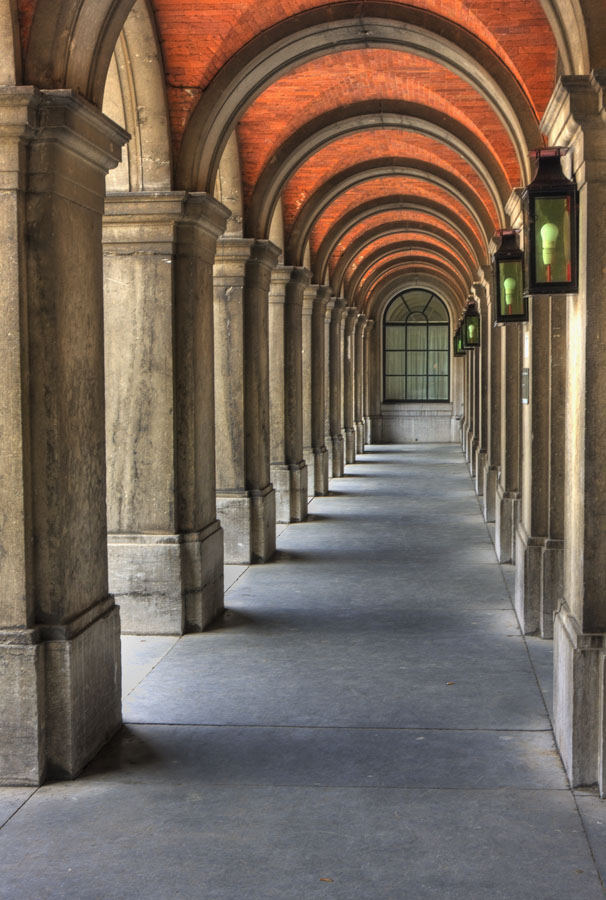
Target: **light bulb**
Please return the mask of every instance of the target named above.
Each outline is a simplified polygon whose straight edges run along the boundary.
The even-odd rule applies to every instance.
[[[475,322],[471,321],[468,325],[468,337],[470,342],[474,342],[476,337],[476,327]]]
[[[516,280],[512,277],[509,277],[504,280],[503,284],[504,288],[505,300],[506,305],[511,306],[515,298],[515,291],[517,284]]]
[[[552,264],[554,258],[556,242],[558,237],[559,231],[558,227],[554,223],[546,222],[540,230],[540,234],[542,242],[542,256],[543,264],[547,266]]]

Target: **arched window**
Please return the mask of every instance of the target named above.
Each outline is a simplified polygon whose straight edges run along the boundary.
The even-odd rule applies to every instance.
[[[412,289],[400,293],[391,301],[386,310],[384,320],[384,401],[420,402],[449,400],[449,379],[450,357],[449,322],[448,312],[443,302],[434,294],[426,290]]]

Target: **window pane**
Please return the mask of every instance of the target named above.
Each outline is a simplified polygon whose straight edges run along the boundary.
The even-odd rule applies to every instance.
[[[386,316],[386,322],[403,322],[408,314],[408,310],[405,305],[401,297],[398,297],[392,302],[388,308]]]
[[[448,327],[437,325],[430,325],[428,330],[429,332],[429,349],[438,350],[449,350],[448,339]]]
[[[406,327],[394,325],[386,327],[385,332],[385,346],[386,350],[390,350],[405,349],[406,333]]]
[[[426,326],[410,325],[407,328],[408,341],[407,339],[407,350],[425,350],[427,347],[427,330]]]
[[[449,353],[442,351],[430,351],[429,357],[428,375],[448,375]]]
[[[448,392],[448,377],[428,377],[428,399],[433,400],[439,400],[448,401],[449,397]]]
[[[416,400],[421,401],[426,399],[426,389],[427,379],[424,377],[409,377],[406,379],[407,383],[407,400],[412,401]]]
[[[385,378],[385,400],[405,400],[405,378],[392,376]]]
[[[386,353],[385,362],[385,375],[401,375],[405,374],[405,354],[401,352],[396,352],[392,351]]]
[[[429,292],[422,290],[413,290],[405,293],[404,298],[408,307],[409,307],[410,311],[415,311],[422,312],[429,302],[431,295]]]
[[[431,322],[448,322],[448,313],[443,303],[436,297],[434,297],[426,311],[427,318]]]
[[[407,353],[407,375],[426,375],[427,357],[427,353],[415,351]]]

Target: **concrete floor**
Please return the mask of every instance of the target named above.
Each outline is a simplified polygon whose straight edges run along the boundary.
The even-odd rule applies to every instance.
[[[226,574],[228,612],[221,626],[205,634],[178,638],[124,638],[125,728],[76,782],[48,785],[38,790],[0,789],[0,896],[5,900],[309,900],[559,900],[604,898],[600,872],[606,875],[606,805],[590,791],[571,793],[554,746],[548,712],[551,644],[521,637],[510,602],[511,568],[498,565],[458,446],[374,447],[333,486],[332,496],[312,501],[310,521],[282,529],[276,562],[255,568],[230,567]]]

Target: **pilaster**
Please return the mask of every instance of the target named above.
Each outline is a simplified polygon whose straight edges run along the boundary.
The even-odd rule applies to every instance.
[[[501,333],[501,400],[499,405],[501,417],[500,428],[501,445],[500,452],[500,470],[497,485],[497,494],[495,514],[495,546],[497,557],[501,563],[513,563],[515,558],[515,536],[519,513],[520,494],[519,489],[519,428],[521,397],[520,379],[521,373],[520,339],[517,326],[509,326]]]
[[[354,336],[359,315],[357,308],[349,306],[346,311],[344,337],[343,368],[343,414],[344,418],[343,425],[345,433],[345,464],[355,463],[356,457],[356,434],[354,409],[355,387],[355,340]]]
[[[313,358],[312,343],[313,339],[312,328],[312,322],[313,308],[317,293],[317,286],[309,283],[303,286],[302,317],[302,442],[303,446],[302,455],[307,471],[307,495],[309,501],[315,494],[315,458],[312,437],[312,374]],[[311,282],[311,273],[307,272],[307,277]]]
[[[356,436],[356,449],[361,455],[364,451],[365,437],[365,429],[363,413],[364,387],[365,370],[364,365],[364,333],[366,328],[367,316],[360,314],[355,327],[354,338],[355,362],[354,367],[354,425]]]
[[[332,457],[332,477],[340,477],[344,475],[345,457],[344,426],[343,421],[343,364],[344,332],[345,300],[341,298],[336,298],[331,311],[330,338],[330,362],[329,366],[330,380],[330,429]]]
[[[314,285],[314,296],[312,310],[312,344],[311,349],[312,399],[311,409],[312,445],[314,457],[314,490],[317,495],[327,495],[329,490],[330,454],[326,442],[329,435],[329,400],[328,389],[329,385],[328,372],[329,359],[328,355],[329,329],[330,325],[328,305],[330,301],[330,288]]]

